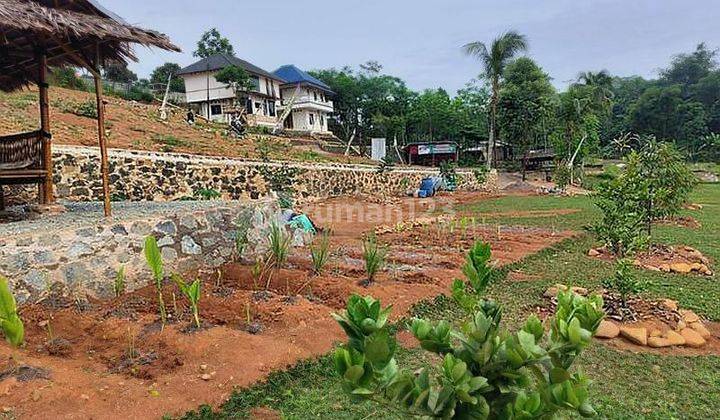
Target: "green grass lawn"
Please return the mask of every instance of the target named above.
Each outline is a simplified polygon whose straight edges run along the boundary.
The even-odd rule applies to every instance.
[[[664,419],[675,418],[717,419],[720,406],[720,356],[678,357],[620,352],[596,343],[583,353],[577,365],[593,379],[591,391],[595,407],[602,417],[615,419],[642,418]],[[188,414],[188,418],[244,417],[252,407],[267,406],[280,411],[285,418],[295,419],[314,418],[398,418],[385,408],[366,402],[354,402],[344,395],[334,374],[331,359],[326,356],[319,359],[306,361],[284,372],[276,372],[265,382],[237,392],[219,411],[214,413],[207,408]],[[512,281],[504,276],[490,287],[488,294],[505,305],[505,324],[511,327],[521,323],[534,306],[542,302],[542,293],[548,286],[559,282],[591,288],[597,287],[613,270],[613,264],[586,257],[587,250],[596,243],[590,235],[584,234],[533,255],[505,269],[537,276],[534,281]],[[462,209],[478,213],[577,208],[577,213],[539,218],[488,218],[487,222],[508,225],[527,225],[579,230],[597,214],[588,197],[541,197],[503,197],[466,206]],[[720,267],[720,185],[700,185],[692,197],[692,202],[704,204],[703,210],[685,212],[695,218],[703,225],[699,230],[661,225],[657,229],[653,241],[670,244],[686,244],[697,248],[711,258],[715,273]],[[649,284],[644,294],[653,297],[667,297],[678,300],[682,307],[691,308],[703,317],[720,321],[720,276],[706,277],[637,271],[638,276]],[[424,317],[458,319],[459,313],[447,299],[435,299],[416,306],[416,315]],[[419,366],[427,355],[418,350],[402,350],[399,356],[400,365]]]

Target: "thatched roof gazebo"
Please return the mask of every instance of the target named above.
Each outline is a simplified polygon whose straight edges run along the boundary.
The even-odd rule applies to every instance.
[[[94,76],[98,119],[98,137],[101,154],[101,166],[106,217],[110,215],[110,207],[107,150],[104,126],[104,108],[100,68],[108,61],[125,62],[136,59],[129,44],[134,43],[175,51],[181,51],[165,35],[129,25],[119,17],[103,7],[95,0],[0,0],[0,90],[9,92],[31,84],[37,84],[39,90],[40,128],[35,131],[0,137],[0,206],[2,206],[2,184],[37,184],[39,188],[39,204],[44,205],[54,204],[52,173],[51,137],[47,77],[48,67],[59,67],[68,66],[85,68]]]

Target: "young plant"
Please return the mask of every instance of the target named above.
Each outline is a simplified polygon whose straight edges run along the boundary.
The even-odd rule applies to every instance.
[[[245,211],[241,214],[240,214],[236,220],[235,224],[237,228],[235,235],[235,246],[236,260],[240,260],[248,244],[248,236],[250,229],[252,226],[252,215],[250,211]]]
[[[270,258],[271,256],[273,266],[277,268],[281,268],[287,260],[289,254],[291,239],[290,235],[288,235],[284,227],[276,223],[272,223],[270,227],[269,243],[270,247]]]
[[[166,324],[167,316],[162,290],[164,278],[163,262],[159,248],[156,239],[152,236],[148,236],[145,241],[145,247],[144,251],[147,263],[150,268],[153,275],[158,296],[159,312],[163,329]]]
[[[115,297],[119,297],[124,294],[126,289],[125,274],[125,268],[122,264],[117,271],[115,277],[113,289],[114,291]]]
[[[384,267],[387,254],[387,248],[380,246],[377,242],[377,237],[373,231],[363,240],[363,258],[365,262],[365,269],[368,276],[368,283],[372,283],[374,280],[377,273]]]
[[[627,300],[630,295],[635,294],[643,290],[645,285],[637,279],[632,271],[632,262],[628,259],[620,259],[616,264],[614,276],[603,281],[603,286],[612,291],[616,292],[620,295],[621,301],[624,307],[627,307]]]
[[[317,247],[314,243],[310,245],[310,250],[313,269],[313,274],[319,275],[329,260],[330,252],[329,248],[330,242],[330,232],[326,230],[321,233],[320,237],[316,239]]]
[[[435,366],[425,365],[418,373],[399,367],[395,355],[397,342],[387,323],[390,308],[383,309],[378,301],[370,297],[350,296],[346,311],[333,315],[348,336],[348,342],[334,353],[335,370],[341,376],[343,389],[354,398],[370,400],[401,411],[411,417],[457,419],[546,419],[560,417],[562,411],[571,411],[588,418],[596,414],[588,398],[588,378],[581,373],[571,371],[575,358],[588,346],[604,315],[602,298],[598,296],[586,298],[570,292],[560,292],[555,316],[550,320],[550,333],[546,334],[542,322],[533,314],[521,329],[513,333],[501,329],[501,309],[492,301],[480,301],[461,330],[455,330],[447,320],[434,323],[419,319],[412,321],[411,330],[424,349],[440,356]],[[472,281],[482,287],[482,274],[471,271]]]
[[[462,271],[465,276],[466,280],[455,279],[451,286],[452,298],[467,312],[473,312],[482,300],[483,294],[492,278],[495,269],[490,265],[491,255],[491,249],[490,244],[477,241],[469,251],[462,269]]]
[[[17,312],[16,302],[9,288],[8,282],[6,278],[0,276],[0,327],[7,342],[13,346],[18,347],[24,343],[24,325]]]
[[[197,328],[199,329],[201,325],[200,322],[198,306],[199,300],[201,295],[200,290],[201,282],[199,278],[190,284],[186,283],[183,278],[176,274],[172,274],[173,281],[177,284],[181,291],[189,301],[193,315],[194,321]]]

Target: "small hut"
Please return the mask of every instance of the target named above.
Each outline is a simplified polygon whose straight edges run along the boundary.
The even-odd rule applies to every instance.
[[[107,61],[125,62],[136,59],[129,44],[133,43],[175,51],[181,51],[165,35],[132,26],[94,0],[0,0],[0,90],[9,92],[34,83],[38,86],[39,96],[40,120],[38,130],[0,137],[0,206],[2,206],[2,186],[6,184],[38,184],[40,205],[54,204],[53,186],[52,143],[47,80],[48,67],[72,66],[86,68],[94,76],[98,121],[98,139],[101,155],[101,173],[103,185],[105,216],[110,215],[107,145],[104,127],[104,107],[102,81],[99,71]]]

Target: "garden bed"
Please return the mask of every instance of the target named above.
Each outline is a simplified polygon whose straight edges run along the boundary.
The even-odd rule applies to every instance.
[[[635,266],[653,271],[671,272],[681,274],[696,274],[706,276],[712,276],[713,272],[710,268],[710,260],[696,249],[688,246],[674,246],[654,244],[648,250],[637,253],[633,262]],[[615,258],[606,248],[593,248],[588,253],[589,256],[606,260],[612,260]]]
[[[360,237],[379,223],[353,217],[332,224],[332,261],[321,276],[312,276],[308,250],[296,248],[286,266],[261,280],[254,280],[251,265],[225,265],[218,273],[200,273],[203,283],[200,304],[201,329],[192,327],[190,309],[174,284],[165,283],[164,293],[169,320],[163,331],[158,321],[156,293],[152,285],[107,301],[82,299],[55,289],[41,302],[21,307],[21,316],[25,322],[27,345],[15,355],[22,364],[46,370],[49,378],[22,382],[11,376],[0,382],[1,407],[8,408],[17,418],[41,412],[45,417],[114,417],[143,418],[182,413],[203,403],[216,404],[226,400],[235,386],[247,386],[263,378],[272,370],[282,369],[303,359],[327,353],[344,335],[329,313],[344,307],[347,298],[351,293],[369,294],[394,307],[392,320],[404,317],[415,302],[447,292],[452,279],[459,276],[464,253],[473,241],[482,240],[490,242],[497,265],[516,261],[570,236],[570,232],[556,233],[539,229],[512,228],[477,225],[460,231],[443,224],[426,230],[422,227],[381,235],[378,242],[389,246],[388,265],[368,287],[362,285],[365,278]],[[12,350],[3,343],[0,347],[1,372],[8,366]],[[385,205],[406,209],[412,203],[404,201],[400,204]],[[402,211],[392,222],[404,220]],[[307,209],[310,215],[318,206]],[[189,279],[195,273],[185,273]]]

